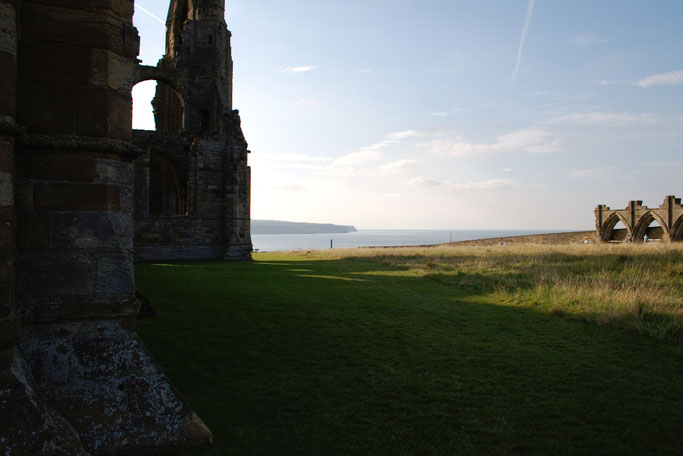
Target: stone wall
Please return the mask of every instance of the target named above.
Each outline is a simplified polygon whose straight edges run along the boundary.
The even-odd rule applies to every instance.
[[[135,335],[135,317],[138,311],[133,274],[134,241],[133,218],[133,162],[142,152],[132,144],[130,87],[137,74],[138,35],[132,24],[133,0],[86,1],[0,0],[0,241],[0,454],[109,454],[121,452],[150,452],[171,446],[210,442],[211,433],[168,382]]]
[[[140,67],[139,80],[154,78],[160,81],[153,102],[157,131],[135,131],[133,135],[135,145],[144,151],[135,164],[135,258],[142,260],[167,259],[196,259],[219,258],[241,260],[250,259],[252,248],[249,226],[250,214],[250,171],[247,164],[248,150],[241,128],[238,112],[232,109],[232,64],[229,33],[224,20],[224,2],[216,0],[197,2],[173,0],[168,13],[166,53],[156,68]]]
[[[683,207],[681,199],[669,194],[658,208],[650,208],[646,206],[639,200],[630,201],[625,209],[612,209],[604,205],[599,205],[594,209],[596,224],[596,228],[599,239],[605,242],[623,242],[629,240],[636,242],[642,242],[646,234],[649,239],[672,242],[683,241]],[[615,229],[619,222],[622,222],[625,228]]]

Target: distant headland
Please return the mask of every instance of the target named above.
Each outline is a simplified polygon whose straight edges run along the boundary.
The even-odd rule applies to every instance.
[[[355,232],[358,230],[353,226],[349,226],[330,224],[295,222],[268,220],[251,220],[251,234],[316,234],[339,233],[346,233]]]

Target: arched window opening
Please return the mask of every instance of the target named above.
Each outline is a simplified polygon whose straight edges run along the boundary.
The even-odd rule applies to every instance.
[[[150,155],[149,182],[149,211],[150,215],[164,216],[177,215],[187,215],[187,188],[186,181],[180,178],[180,174],[176,166],[158,150],[151,150]]]
[[[627,227],[619,219],[612,229],[611,235],[610,237],[610,241],[623,242],[628,238],[628,232]]]
[[[683,242],[683,216],[682,216],[678,218],[678,219],[674,224],[670,236],[670,240],[676,242]]]
[[[162,81],[149,80],[138,83],[133,89],[132,93],[133,101],[133,130],[148,130],[164,132],[179,132],[183,130],[184,114],[183,101],[178,92],[170,85]]]
[[[639,240],[644,239],[646,235],[649,241],[660,241],[664,238],[665,234],[665,230],[660,224],[653,216],[648,214],[640,221],[635,237]]]

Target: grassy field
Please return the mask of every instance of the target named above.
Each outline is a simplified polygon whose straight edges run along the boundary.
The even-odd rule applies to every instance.
[[[547,246],[446,247],[414,249],[361,249],[255,255],[254,263],[199,263],[139,264],[136,268],[137,284],[157,309],[158,317],[138,320],[139,334],[175,384],[213,431],[216,443],[212,448],[176,453],[223,455],[451,455],[545,454],[683,455],[683,247],[661,245],[631,246]]]

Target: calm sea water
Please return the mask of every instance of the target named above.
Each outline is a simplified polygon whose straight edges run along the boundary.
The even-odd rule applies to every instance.
[[[511,236],[548,233],[550,231],[510,230],[360,230],[354,233],[332,234],[297,234],[275,235],[252,235],[254,250],[263,252],[268,251],[321,249],[329,249],[331,241],[333,248],[347,248],[381,246],[395,246],[428,245],[467,240]]]

